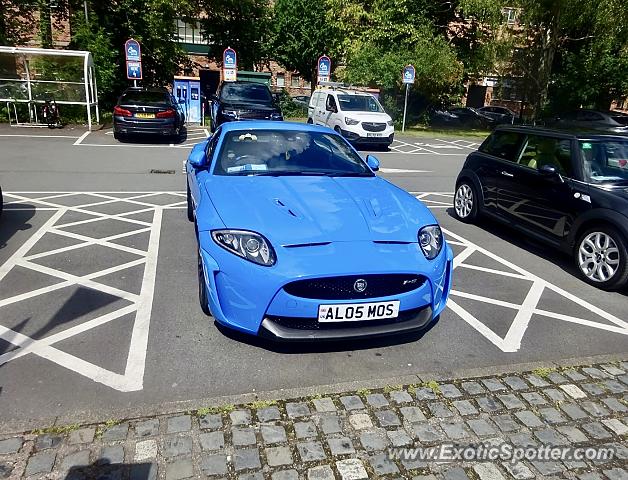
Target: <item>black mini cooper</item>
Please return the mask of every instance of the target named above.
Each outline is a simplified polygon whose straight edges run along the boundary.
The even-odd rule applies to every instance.
[[[498,127],[482,144],[477,151],[469,155],[457,179],[454,200],[454,211],[459,220],[472,223],[481,213],[492,217],[573,256],[578,270],[586,282],[607,290],[620,289],[628,283],[628,137],[593,134],[577,134],[531,127]]]

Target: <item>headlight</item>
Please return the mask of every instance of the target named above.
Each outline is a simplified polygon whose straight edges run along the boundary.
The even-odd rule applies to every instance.
[[[394,122],[393,120],[389,120],[388,122],[387,120],[387,125],[390,126],[394,126]]]
[[[272,120],[279,121],[283,120],[283,117],[281,113],[273,112],[272,114],[271,112],[270,119]]]
[[[355,125],[359,124],[359,121],[348,117],[345,117],[345,121],[346,125]]]
[[[213,239],[218,245],[235,254],[254,263],[264,266],[271,266],[275,264],[276,260],[275,252],[269,242],[262,236],[254,232],[239,230],[214,230],[211,233]]]
[[[419,244],[425,256],[429,261],[437,257],[441,250],[443,245],[443,236],[440,227],[436,225],[431,225],[422,228],[418,234],[418,238]]]
[[[223,110],[222,112],[223,116],[231,118],[235,118],[234,119],[238,117],[238,112],[233,110]]]

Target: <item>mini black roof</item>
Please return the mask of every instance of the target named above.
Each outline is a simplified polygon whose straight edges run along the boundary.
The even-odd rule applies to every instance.
[[[501,126],[497,126],[495,130],[502,131],[511,131],[519,133],[530,134],[550,135],[565,138],[575,138],[581,140],[608,140],[612,139],[619,140],[628,141],[628,136],[613,134],[605,134],[589,130],[560,129],[535,126],[530,125],[528,126],[524,125],[520,126],[503,125]]]

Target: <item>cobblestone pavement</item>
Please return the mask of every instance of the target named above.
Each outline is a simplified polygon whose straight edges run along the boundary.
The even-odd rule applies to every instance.
[[[386,478],[433,480],[524,480],[537,477],[588,480],[628,480],[628,361],[557,369],[545,369],[491,377],[478,377],[384,388],[274,402],[260,402],[244,405],[226,405],[164,416],[114,420],[99,424],[59,426],[21,434],[0,436],[0,478],[93,479],[164,479],[209,478],[295,480]],[[614,458],[604,460],[524,461],[516,462],[424,461],[390,457],[394,447],[426,447],[446,444],[467,445],[497,445],[506,442],[517,447],[550,445],[578,447],[608,447],[614,451]]]

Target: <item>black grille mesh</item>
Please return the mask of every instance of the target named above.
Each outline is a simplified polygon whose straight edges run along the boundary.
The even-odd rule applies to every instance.
[[[386,128],[386,123],[366,122],[362,122],[362,126],[364,130],[371,132],[380,132],[385,130]]]
[[[302,298],[326,300],[348,300],[374,298],[402,294],[419,288],[425,281],[423,276],[411,274],[390,274],[372,275],[357,275],[301,280],[293,282],[284,286],[284,290],[291,295]],[[355,286],[358,280],[366,281],[366,288],[363,292],[356,291]]]

